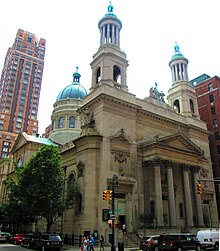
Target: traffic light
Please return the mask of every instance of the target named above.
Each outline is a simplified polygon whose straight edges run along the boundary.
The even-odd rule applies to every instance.
[[[113,197],[113,191],[111,190],[109,190],[109,200],[112,201]]]
[[[105,190],[103,192],[103,200],[106,200],[107,202],[108,196],[108,192],[109,191]]]
[[[202,195],[202,185],[203,184],[199,183],[197,185],[197,193],[200,195]]]

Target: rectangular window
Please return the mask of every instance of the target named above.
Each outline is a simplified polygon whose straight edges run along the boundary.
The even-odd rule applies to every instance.
[[[219,132],[215,132],[215,140],[219,140],[220,138]]]
[[[216,113],[215,106],[213,106],[212,108],[211,106],[211,111],[212,115],[215,115]]]
[[[17,122],[22,122],[22,118],[17,118]]]
[[[21,124],[20,123],[16,123],[16,128],[21,128]]]
[[[30,36],[28,36],[28,42],[32,43],[30,42],[32,42],[32,37]]]
[[[212,95],[210,95],[209,98],[211,104],[214,103],[214,96]]]
[[[216,128],[218,127],[218,124],[216,119],[214,119],[213,122],[213,127]]]
[[[218,145],[217,148],[217,153],[220,154],[220,145]]]

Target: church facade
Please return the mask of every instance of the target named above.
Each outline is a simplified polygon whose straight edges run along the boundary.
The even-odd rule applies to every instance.
[[[82,124],[80,137],[72,138],[69,133],[69,141],[59,147],[62,158],[62,165],[65,170],[67,180],[66,185],[76,181],[79,185],[80,192],[74,208],[67,211],[54,229],[57,232],[80,235],[88,231],[92,233],[97,230],[106,237],[112,232],[109,226],[109,215],[111,215],[111,202],[103,200],[103,191],[111,189],[115,184],[115,213],[116,221],[126,225],[127,233],[137,232],[146,223],[141,220],[151,217],[153,221],[150,226],[158,230],[168,228],[179,230],[185,228],[189,229],[218,226],[218,220],[214,183],[202,181],[206,179],[213,180],[208,138],[209,133],[204,122],[200,120],[198,112],[197,99],[194,88],[188,81],[187,67],[189,62],[180,51],[177,44],[174,49],[174,53],[169,63],[171,69],[172,81],[168,97],[168,104],[164,100],[164,94],[158,91],[156,84],[150,91],[150,95],[144,99],[139,99],[133,94],[128,92],[126,73],[128,65],[126,55],[120,48],[120,31],[123,25],[113,11],[113,7],[110,3],[106,15],[99,21],[100,37],[100,47],[94,55],[91,63],[92,75],[92,81],[90,93],[84,97],[77,111]],[[197,183],[200,178],[203,188],[202,196],[197,193]],[[60,133],[56,133],[56,142],[61,143],[58,139]],[[58,122],[62,112],[57,108],[60,115],[56,118]]]
[[[188,81],[187,67],[188,61],[181,53],[177,44],[169,64],[172,76],[172,85],[169,91],[168,104],[164,103],[163,94],[155,88],[151,89],[150,96],[141,101],[128,91],[126,75],[128,64],[125,53],[120,50],[120,31],[122,26],[121,22],[113,12],[113,8],[110,4],[107,14],[99,21],[100,37],[100,46],[91,63],[92,73],[92,83],[89,95],[84,98],[79,112],[84,123],[80,137],[62,146],[63,165],[66,169],[67,177],[71,172],[81,189],[81,200],[74,217],[67,213],[63,223],[64,232],[82,233],[88,231],[98,230],[102,233],[108,233],[109,229],[108,222],[104,216],[106,211],[112,206],[102,198],[103,191],[111,187],[116,174],[118,185],[115,192],[115,213],[118,220],[121,224],[125,223],[128,232],[132,233],[138,231],[141,224],[140,215],[153,215],[155,228],[189,228],[209,226],[216,227],[218,223],[215,193],[213,183],[203,183],[203,197],[197,194],[197,179],[213,179],[209,149],[207,126],[199,117],[196,94],[194,88]]]

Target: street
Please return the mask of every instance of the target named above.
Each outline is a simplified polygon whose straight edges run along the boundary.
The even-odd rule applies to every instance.
[[[6,243],[0,243],[0,251],[18,251],[35,250],[33,249],[28,249],[24,247],[19,246],[21,245],[17,245]],[[68,251],[78,251],[79,249],[78,247],[66,246],[65,246],[60,250],[65,251],[63,250]],[[136,248],[126,248],[123,250],[128,251],[142,251]],[[105,247],[105,251],[111,251],[111,247],[109,246],[110,247]],[[95,247],[95,251],[99,250],[99,248],[97,247]],[[216,249],[207,249],[207,251],[210,250],[214,251]],[[118,249],[116,246],[116,251],[118,251]]]
[[[19,246],[21,245],[17,245],[6,243],[0,243],[0,251],[4,251],[2,250],[9,251],[19,251],[23,250],[23,251],[25,250],[24,247]]]

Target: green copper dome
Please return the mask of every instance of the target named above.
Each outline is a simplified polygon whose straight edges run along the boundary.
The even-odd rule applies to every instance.
[[[181,58],[179,57],[185,58],[183,54],[181,53],[179,49],[179,44],[178,46],[177,42],[175,42],[174,50],[174,54],[172,55],[172,59],[177,58]]]
[[[178,46],[177,42],[175,42],[174,51],[174,52],[171,58],[170,63],[174,61],[175,60],[183,59],[183,60],[187,61],[188,64],[188,59],[184,57],[184,55],[180,52],[179,45]]]
[[[65,99],[83,99],[88,94],[86,90],[83,86],[80,85],[80,79],[81,75],[78,72],[78,67],[76,67],[76,71],[73,75],[73,82],[62,90],[58,95],[56,101],[59,101]]]

